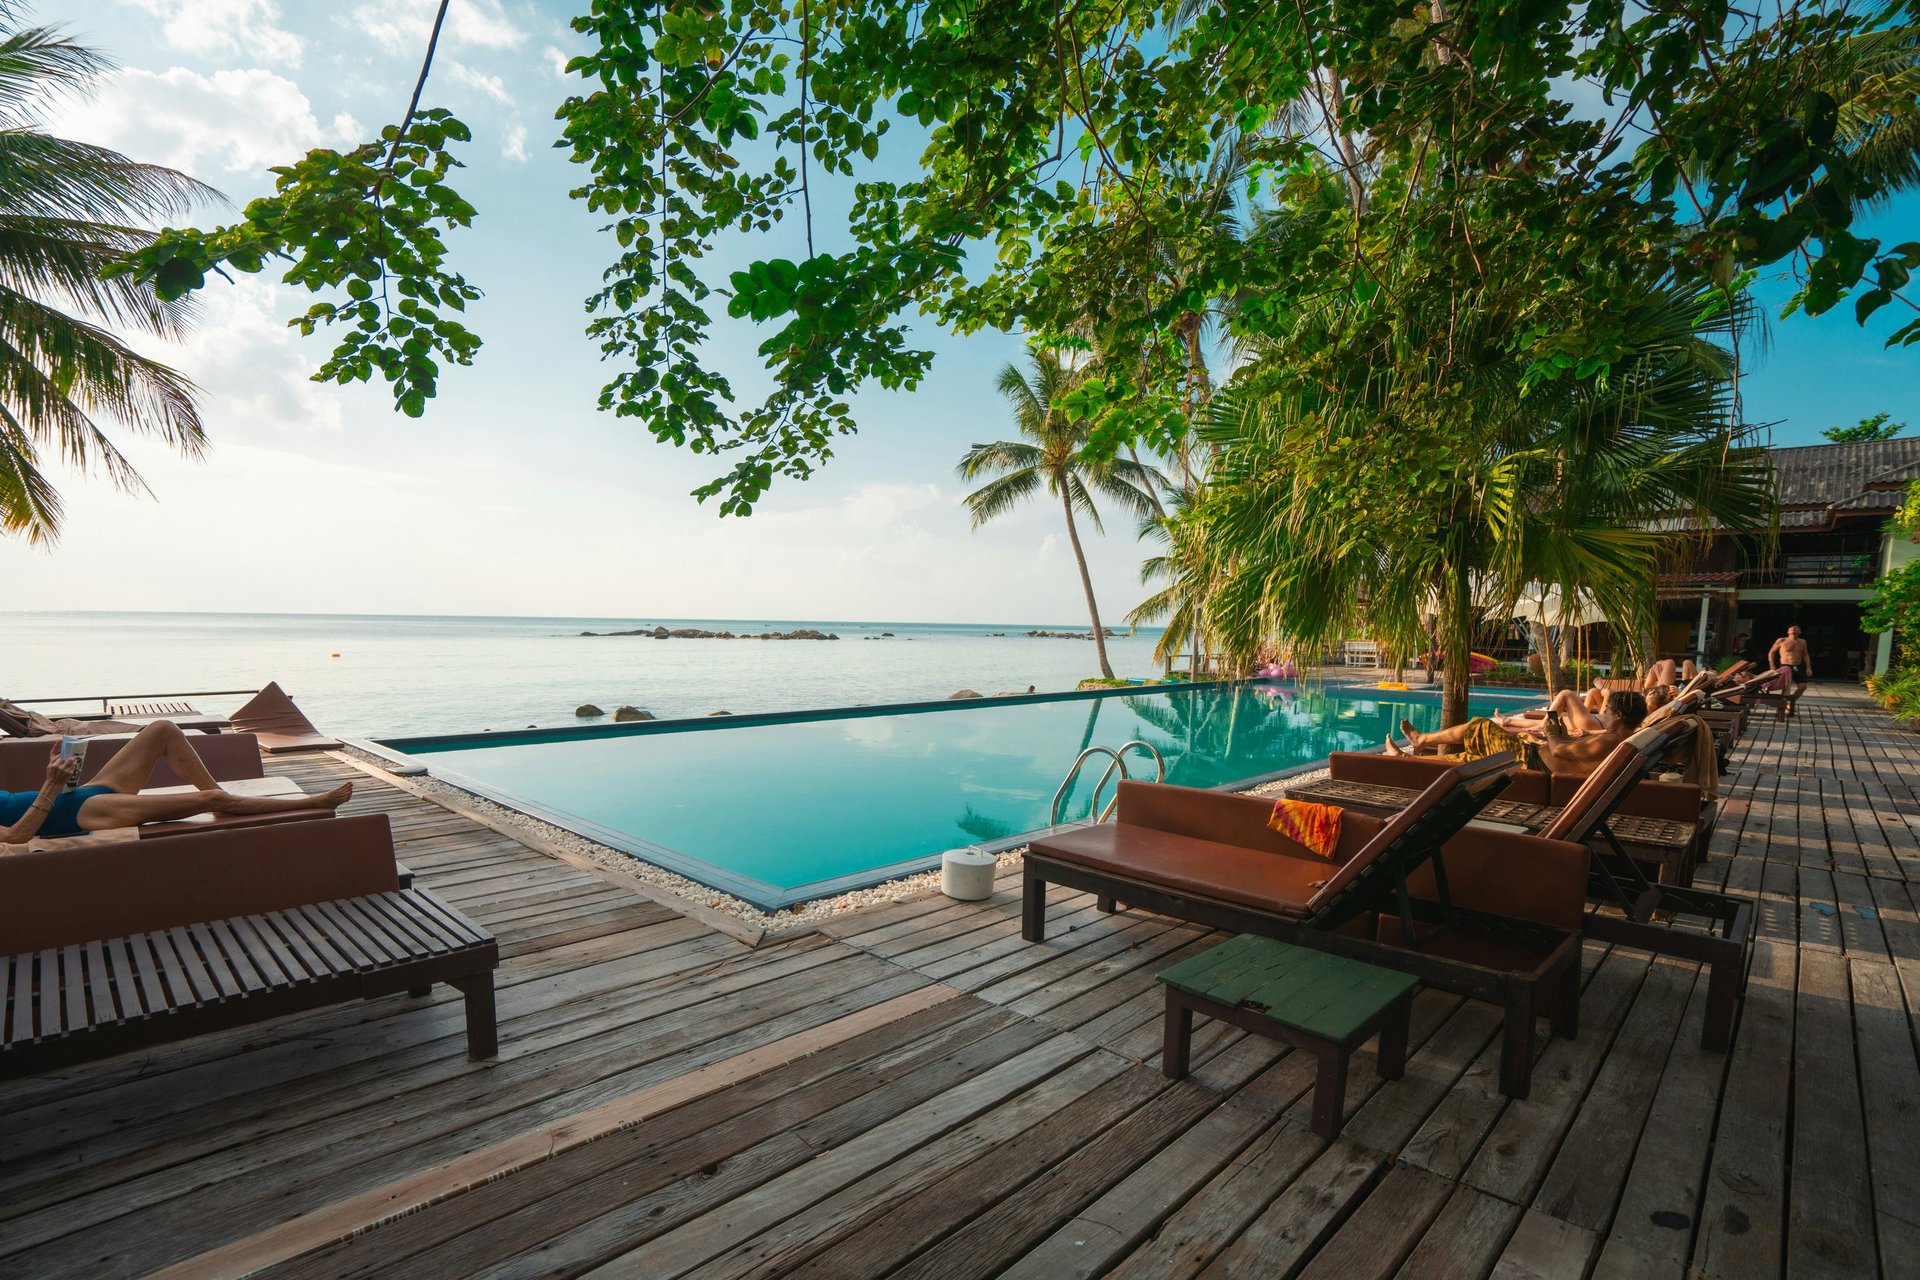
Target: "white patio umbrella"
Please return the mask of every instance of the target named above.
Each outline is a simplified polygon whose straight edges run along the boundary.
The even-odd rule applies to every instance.
[[[1589,596],[1578,592],[1567,598],[1558,586],[1545,586],[1536,583],[1529,586],[1515,606],[1517,616],[1552,626],[1585,626],[1608,621],[1607,616]]]

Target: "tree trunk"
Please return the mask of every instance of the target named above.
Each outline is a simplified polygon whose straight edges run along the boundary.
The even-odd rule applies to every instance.
[[[1069,480],[1063,476],[1060,487],[1067,529],[1085,594],[1100,673],[1106,679],[1115,679],[1106,651],[1104,631],[1098,612],[1089,570],[1072,512],[1072,492]]]
[[[1443,686],[1443,728],[1465,723],[1469,719],[1468,704],[1472,635],[1471,574],[1464,564],[1456,571],[1449,598],[1446,602],[1447,614],[1443,621],[1445,662]]]
[[[1549,627],[1543,622],[1535,620],[1528,623],[1533,643],[1533,648],[1541,660],[1547,695],[1550,700],[1558,690],[1559,660],[1551,640]]]

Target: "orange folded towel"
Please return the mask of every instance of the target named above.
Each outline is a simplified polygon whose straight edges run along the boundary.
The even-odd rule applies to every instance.
[[[1339,840],[1343,810],[1336,806],[1283,798],[1277,801],[1268,822],[1269,827],[1323,858],[1331,858]]]

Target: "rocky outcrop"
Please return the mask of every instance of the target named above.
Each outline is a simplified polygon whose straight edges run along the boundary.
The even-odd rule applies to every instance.
[[[585,703],[576,708],[574,715],[582,718],[603,716],[605,712],[595,704]]]
[[[721,710],[717,710],[708,713],[709,718],[716,717],[727,717],[732,715],[731,711]]]
[[[613,721],[618,722],[649,721],[656,718],[651,712],[628,705],[622,705],[613,712]]]
[[[1060,638],[1084,640],[1089,640],[1093,639],[1091,631],[1085,632],[1068,632],[1044,630],[1029,630],[1026,635],[1032,638]],[[1110,628],[1105,628],[1104,632],[1105,638],[1123,638],[1126,633]]]
[[[955,700],[978,699],[984,696],[977,692],[969,689],[962,689],[948,696],[947,700]]]
[[[692,639],[812,640],[839,640],[839,635],[806,628],[786,632],[742,633],[738,634],[727,631],[711,631],[694,628],[667,629],[664,625],[650,628],[605,632],[584,631],[578,634],[583,637],[648,637],[661,640],[673,638]]]

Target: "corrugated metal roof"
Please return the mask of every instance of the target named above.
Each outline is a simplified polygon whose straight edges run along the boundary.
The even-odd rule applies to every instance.
[[[1920,435],[1890,440],[1782,448],[1770,450],[1775,471],[1778,500],[1782,508],[1829,506],[1871,509],[1872,504],[1855,504],[1872,483],[1894,484],[1902,473],[1920,474]],[[1897,493],[1889,492],[1888,509],[1898,505]]]

